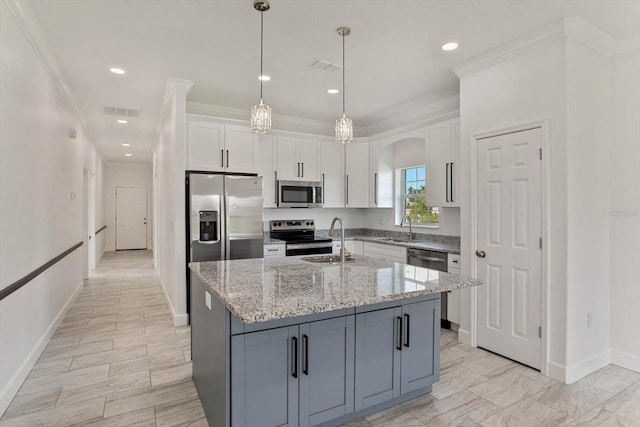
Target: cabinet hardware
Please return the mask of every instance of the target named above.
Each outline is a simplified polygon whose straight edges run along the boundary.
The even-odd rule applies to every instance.
[[[308,364],[308,347],[309,339],[307,335],[303,335],[302,337],[303,343],[302,349],[304,353],[302,360],[303,360],[303,373],[308,376],[309,375]]]
[[[346,205],[348,205],[349,201],[349,176],[347,173],[346,178],[345,184],[346,190]]]
[[[224,151],[225,150],[221,149],[221,167],[224,167]]]
[[[322,198],[324,199],[325,195],[325,174],[323,173],[321,174],[322,178]],[[322,201],[324,204],[324,200],[323,200]]]
[[[300,177],[300,162],[297,162],[297,177]]]
[[[538,329],[538,334],[539,338],[542,338],[542,328],[540,325]]]
[[[406,329],[404,346],[408,348],[410,347],[410,315],[408,314],[404,314],[404,315],[406,322]]]
[[[297,337],[292,337],[292,374],[293,378],[298,378],[298,342]]]
[[[267,249],[268,252],[277,252],[280,250],[278,249]]]
[[[539,248],[541,249],[543,248],[542,237],[540,237],[539,240]]]
[[[226,150],[226,157],[227,157],[226,162],[226,166],[228,169],[229,165],[229,150]]]
[[[377,196],[378,182],[378,178],[377,180],[378,174],[379,173],[374,173],[374,204],[378,204]]]
[[[542,148],[539,148],[539,159],[542,160]]]
[[[397,323],[397,340],[396,349],[400,351],[402,351],[402,336],[403,334],[402,317],[398,316],[396,317]]]
[[[275,194],[274,203],[277,207],[278,203],[278,186],[277,171],[274,171],[274,178]]]
[[[446,198],[446,202],[449,202],[449,167],[450,163],[446,163],[445,178],[445,182],[446,190],[445,188]]]
[[[301,177],[304,177],[304,162],[301,162]]]
[[[453,161],[450,165],[450,185],[449,183],[450,191],[450,202],[454,202],[453,194],[454,192],[454,183],[453,179],[454,175],[454,164]]]

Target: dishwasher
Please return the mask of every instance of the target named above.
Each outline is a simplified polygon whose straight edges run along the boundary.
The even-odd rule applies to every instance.
[[[407,254],[407,264],[439,271],[447,272],[447,254],[439,252],[421,249],[409,248]],[[447,292],[441,292],[441,327],[447,329],[451,329],[451,323],[447,319]]]

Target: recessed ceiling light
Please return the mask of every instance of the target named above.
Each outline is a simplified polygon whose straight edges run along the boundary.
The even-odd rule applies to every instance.
[[[444,51],[450,51],[454,50],[458,48],[458,43],[454,42],[448,42],[444,44],[443,44],[441,48]]]
[[[126,153],[125,155],[126,157],[130,157],[133,155],[130,153]]]
[[[126,124],[129,122],[126,120],[122,119],[118,119],[117,122],[119,124]]]
[[[267,75],[262,75],[258,76],[258,79],[262,81],[270,81],[271,79],[271,77]]]
[[[338,94],[339,92],[339,90],[337,89],[328,89],[327,93],[328,92],[330,94]]]
[[[128,147],[131,145],[128,143],[122,143],[122,146],[124,147]]]
[[[125,70],[115,67],[113,67],[109,69],[109,71],[115,74],[121,75],[125,74]]]

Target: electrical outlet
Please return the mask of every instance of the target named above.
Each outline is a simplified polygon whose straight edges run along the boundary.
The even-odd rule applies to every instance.
[[[593,313],[589,312],[587,314],[587,326],[589,329],[592,325],[592,314]]]
[[[211,309],[211,294],[209,294],[206,290],[205,292],[205,302],[206,306],[210,311]]]

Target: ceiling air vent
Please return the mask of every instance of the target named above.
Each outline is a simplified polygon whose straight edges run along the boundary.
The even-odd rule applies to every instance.
[[[342,67],[341,65],[318,59],[309,64],[310,67],[314,69],[324,71],[333,72],[341,69]]]
[[[130,109],[114,107],[106,106],[102,106],[103,110],[105,114],[115,116],[129,117],[138,118],[139,116],[139,111]]]

